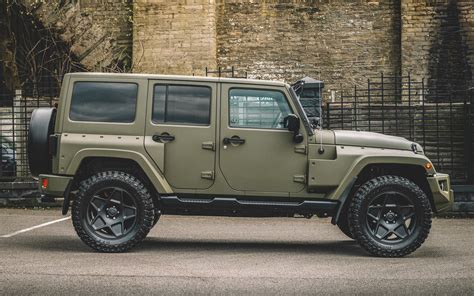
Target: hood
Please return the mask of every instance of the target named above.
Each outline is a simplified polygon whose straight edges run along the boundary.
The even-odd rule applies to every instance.
[[[334,131],[335,137],[335,141],[336,145],[356,146],[365,147],[369,147],[390,149],[405,150],[409,150],[413,151],[412,145],[415,143],[413,142],[401,137],[391,136],[378,133],[357,131],[336,130]],[[421,145],[416,145],[417,151],[421,152],[422,150]]]

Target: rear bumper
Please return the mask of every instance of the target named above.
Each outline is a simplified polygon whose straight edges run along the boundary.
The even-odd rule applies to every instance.
[[[39,177],[39,188],[41,193],[47,195],[60,197],[64,196],[64,193],[69,184],[74,178],[70,176],[64,176],[52,175],[40,174]],[[43,181],[47,179],[47,182]]]
[[[436,212],[440,213],[452,210],[452,206],[454,201],[454,194],[452,188],[451,190],[451,185],[449,175],[437,173],[431,177],[427,178],[433,197]]]

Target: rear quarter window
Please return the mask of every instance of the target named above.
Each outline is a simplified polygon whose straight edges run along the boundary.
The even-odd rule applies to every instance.
[[[69,116],[71,120],[78,121],[106,122],[127,123],[132,123],[135,119],[137,99],[138,85],[134,83],[104,82],[75,82],[72,94],[70,112]]]

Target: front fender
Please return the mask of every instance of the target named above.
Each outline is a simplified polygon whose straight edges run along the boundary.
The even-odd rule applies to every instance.
[[[356,147],[348,146],[336,146],[336,153],[337,157],[333,160],[329,159],[310,159],[309,174],[309,181],[308,186],[310,190],[318,191],[318,187],[325,188],[335,188],[325,197],[329,199],[339,199],[342,195],[344,191],[350,184],[353,178],[357,177],[366,166],[372,164],[399,164],[423,166],[430,160],[425,156],[420,154],[416,154],[411,151],[375,148]],[[426,173],[430,175],[437,173],[432,169]]]

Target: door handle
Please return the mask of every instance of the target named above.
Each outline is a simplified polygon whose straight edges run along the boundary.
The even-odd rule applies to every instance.
[[[223,140],[223,144],[227,145],[230,144],[234,144],[238,145],[243,144],[245,143],[245,139],[242,139],[238,136],[232,136],[231,138],[225,137]]]
[[[165,132],[159,135],[153,135],[152,137],[153,141],[158,142],[164,143],[173,141],[175,140],[175,136],[168,134],[170,133]]]

